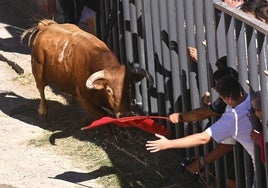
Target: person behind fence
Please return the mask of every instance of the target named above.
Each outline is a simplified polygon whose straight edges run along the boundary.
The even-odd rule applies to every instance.
[[[85,5],[83,8],[82,13],[81,11],[81,16],[79,20],[79,27],[84,30],[92,34],[96,35],[96,12],[91,9]]]
[[[265,154],[264,137],[263,130],[261,125],[262,125],[263,118],[263,114],[261,106],[261,91],[258,91],[254,92],[254,90],[251,94],[251,101],[252,111],[255,115],[256,118],[257,116],[258,121],[255,120],[257,119],[252,118],[252,123],[255,125],[253,129],[250,134],[250,136],[253,141],[260,149],[260,161],[262,162],[260,165],[260,169],[259,169],[261,173],[259,174],[265,174]],[[265,187],[266,187],[267,183],[266,177],[261,175],[262,186]]]
[[[264,164],[265,162],[265,158],[264,141],[264,136],[262,131],[260,130],[253,129],[250,134],[251,139],[253,140],[255,144],[257,144],[260,148],[260,154],[261,160]],[[251,99],[252,109],[253,111],[258,118],[261,123],[263,119],[262,115],[261,100],[261,95],[260,91],[257,91],[252,93],[252,101]]]
[[[84,0],[61,0],[59,1],[61,8],[62,8],[66,24],[67,23],[72,23],[77,25],[82,29],[86,31],[95,35],[97,34],[97,26],[96,15],[99,14],[100,8],[100,2],[98,1]]]
[[[97,15],[99,15],[100,11],[100,2],[98,1],[86,0],[82,0],[83,6],[82,10],[81,11],[81,15],[79,21],[79,27],[84,30],[92,34],[97,35],[97,24],[98,26],[97,19]]]
[[[67,23],[78,24],[80,18],[82,7],[83,9],[83,4],[82,0],[59,0],[60,5],[63,11],[64,17],[65,20],[63,21]]]
[[[213,139],[218,143],[227,138],[233,138],[241,144],[249,154],[251,156],[254,168],[255,170],[254,143],[250,137],[250,133],[252,129],[252,125],[249,116],[251,108],[250,100],[250,96],[244,91],[237,78],[233,76],[225,76],[219,80],[216,84],[215,88],[219,95],[227,105],[225,112],[222,114],[221,118],[201,133],[196,133],[182,138],[172,139],[168,139],[162,135],[156,134],[154,135],[159,139],[155,140],[148,140],[145,146],[147,150],[153,153],[163,150],[174,148],[188,148],[206,144],[212,139]]]
[[[257,8],[256,6],[255,12],[256,18],[267,24],[268,24],[268,2],[266,1],[264,2],[258,3]]]
[[[256,15],[257,11],[258,12],[260,11],[256,9],[258,8],[259,9],[261,5],[265,2],[268,2],[265,0],[248,0],[246,1],[245,1],[242,5],[240,9],[241,10],[249,15],[249,16],[259,19]]]
[[[223,0],[223,2],[231,6],[237,8],[235,9],[240,9],[244,2],[244,0]]]
[[[240,9],[241,10],[246,13],[250,16],[255,18],[256,17],[255,12],[256,9],[258,4],[256,1],[257,0],[249,0],[244,3],[242,5]]]

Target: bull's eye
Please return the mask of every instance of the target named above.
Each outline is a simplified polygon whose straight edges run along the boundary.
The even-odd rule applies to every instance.
[[[110,94],[110,96],[113,95],[113,91],[108,85],[106,89],[106,90],[109,96]]]

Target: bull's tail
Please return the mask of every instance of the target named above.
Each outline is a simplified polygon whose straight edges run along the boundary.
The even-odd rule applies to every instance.
[[[46,19],[42,20],[40,20],[39,23],[35,26],[24,31],[20,37],[21,44],[23,44],[23,42],[24,38],[28,35],[29,36],[27,44],[29,46],[31,46],[31,44],[33,40],[39,31],[42,31],[45,27],[53,24],[57,24],[58,23],[52,20]]]

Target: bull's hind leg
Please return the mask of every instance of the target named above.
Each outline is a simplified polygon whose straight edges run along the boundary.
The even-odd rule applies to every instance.
[[[38,110],[40,116],[42,117],[46,117],[47,115],[47,106],[46,102],[44,88],[46,87],[43,85],[37,84],[37,87],[39,91],[40,95],[40,102]]]
[[[44,89],[47,84],[43,81],[43,64],[36,62],[33,57],[32,60],[32,69],[34,77],[36,82],[36,86],[40,94],[40,102],[38,110],[40,116],[42,117],[46,117],[47,115],[47,106],[45,97],[45,93]]]

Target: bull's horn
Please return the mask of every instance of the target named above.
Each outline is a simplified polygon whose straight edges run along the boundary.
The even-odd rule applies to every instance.
[[[267,77],[268,75],[268,70],[264,70],[264,73]]]
[[[100,70],[102,71],[98,71],[94,73],[87,79],[86,83],[86,87],[89,89],[94,89],[95,87],[93,84],[96,80],[101,79],[105,78],[104,77],[104,70]]]
[[[145,70],[141,68],[137,67],[131,67],[130,70],[132,73],[137,74],[143,77],[141,78],[145,78],[144,77],[148,80],[148,85],[149,87],[147,88],[151,88],[154,84],[154,80],[151,74]],[[138,81],[140,81],[139,79]]]

